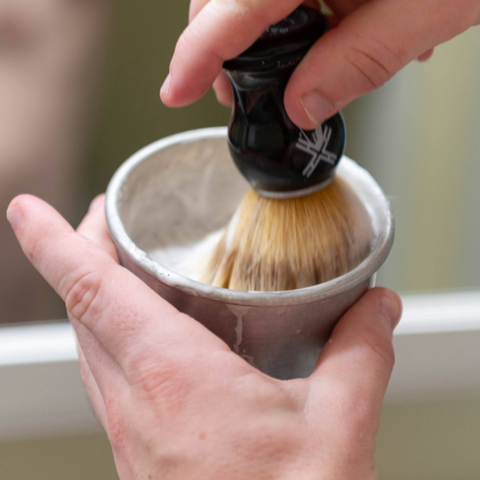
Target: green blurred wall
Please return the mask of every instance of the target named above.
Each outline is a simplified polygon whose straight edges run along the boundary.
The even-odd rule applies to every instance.
[[[375,458],[380,480],[472,480],[480,478],[480,400],[476,399],[448,400],[426,403],[387,405],[383,407],[380,431],[377,437],[377,448]]]
[[[113,480],[118,479],[113,461],[110,445],[106,436],[98,434],[86,436],[67,437],[0,443],[0,480]]]
[[[480,129],[480,97],[478,90],[480,83],[480,28],[473,29],[436,48],[433,57],[426,63],[412,62],[383,87],[359,99],[346,109],[348,130],[347,153],[372,173],[390,199],[396,222],[396,236],[393,250],[379,276],[379,283],[402,292],[480,288],[480,218],[478,213],[480,202],[480,145],[478,133]]]
[[[169,63],[177,39],[187,24],[189,2],[185,0],[143,0],[139,2],[131,0],[119,0],[111,3],[112,13],[110,49],[105,65],[105,79],[96,118],[92,120],[93,138],[89,155],[89,166],[85,182],[87,195],[91,198],[95,194],[104,191],[110,178],[118,166],[138,149],[164,136],[191,129],[228,124],[230,110],[219,105],[212,92],[192,106],[180,109],[168,109],[159,100],[159,90],[168,72]]]

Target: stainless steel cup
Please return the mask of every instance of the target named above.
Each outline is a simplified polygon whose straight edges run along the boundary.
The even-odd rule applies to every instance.
[[[393,244],[394,228],[389,202],[373,178],[353,161],[344,156],[337,173],[352,186],[364,205],[371,219],[374,234],[369,255],[357,268],[343,276],[317,286],[286,292],[240,292],[208,286],[170,270],[154,261],[149,254],[156,249],[190,244],[226,225],[249,186],[236,169],[229,156],[227,144],[227,129],[222,127],[186,132],[163,139],[144,148],[127,160],[114,175],[107,190],[106,211],[107,221],[122,264],[136,275],[167,301],[183,312],[191,316],[227,343],[231,349],[263,372],[279,379],[306,377],[312,372],[321,350],[338,320],[374,283],[375,273],[385,261]]]

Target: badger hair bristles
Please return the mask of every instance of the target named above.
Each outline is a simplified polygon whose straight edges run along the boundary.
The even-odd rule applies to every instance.
[[[316,285],[338,277],[354,269],[368,255],[372,237],[370,218],[360,201],[347,182],[337,177],[328,187],[307,196],[290,199],[273,199],[262,197],[253,190],[249,191],[240,204],[224,234],[208,262],[208,267],[202,279],[204,283],[219,287],[242,291],[261,291],[266,292],[292,290]]]

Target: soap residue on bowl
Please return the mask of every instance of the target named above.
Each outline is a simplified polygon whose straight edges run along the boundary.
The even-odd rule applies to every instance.
[[[201,276],[206,269],[209,261],[216,247],[225,231],[225,227],[209,234],[203,238],[192,243],[188,243],[183,245],[174,245],[158,248],[148,252],[149,257],[167,269],[196,281],[200,281]]]

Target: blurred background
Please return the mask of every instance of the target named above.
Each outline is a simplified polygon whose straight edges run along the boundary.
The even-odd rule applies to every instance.
[[[165,136],[190,129],[227,124],[230,112],[218,104],[212,92],[193,106],[171,111],[161,104],[158,93],[167,72],[174,45],[188,18],[188,0],[116,0],[0,0],[0,208],[5,211],[10,200],[19,193],[32,193],[46,199],[76,226],[93,196],[104,191],[112,174],[127,157],[143,146]],[[480,129],[480,29],[473,29],[438,49],[426,64],[412,63],[383,88],[360,99],[344,110],[348,128],[347,154],[371,172],[391,200],[396,220],[396,241],[391,255],[380,273],[378,283],[404,293],[479,289],[480,283],[480,188],[480,143],[478,133]],[[386,407],[379,439],[378,462],[382,478],[397,479],[468,479],[480,477],[480,459],[472,448],[480,442],[480,401],[467,399],[462,403],[443,402]],[[116,478],[108,443],[102,434],[86,436],[0,443],[0,476],[1,480],[78,478]],[[24,258],[5,219],[0,222],[0,324],[53,320],[66,317],[63,304]]]

